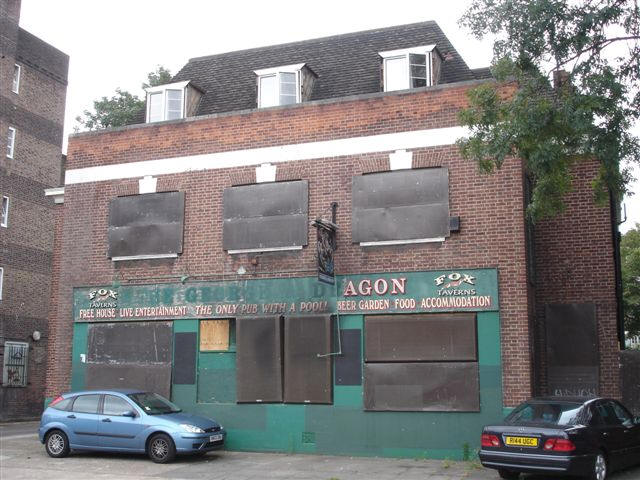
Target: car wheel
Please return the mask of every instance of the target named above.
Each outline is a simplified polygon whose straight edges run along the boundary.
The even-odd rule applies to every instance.
[[[500,478],[508,480],[514,480],[518,478],[520,474],[519,472],[510,470],[500,469],[498,471]]]
[[[148,455],[151,460],[156,463],[167,463],[173,460],[176,454],[176,449],[173,440],[167,434],[156,434],[151,437],[148,446]]]
[[[48,455],[52,457],[57,458],[65,457],[69,454],[70,450],[68,438],[64,432],[60,430],[53,430],[48,432],[45,439],[45,448]]]
[[[608,474],[608,470],[606,458],[603,452],[599,452],[595,458],[594,463],[593,469],[592,473],[590,477],[591,480],[605,480]]]

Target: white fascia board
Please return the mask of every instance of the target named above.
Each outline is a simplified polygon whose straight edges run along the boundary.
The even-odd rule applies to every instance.
[[[254,70],[254,73],[259,76],[270,75],[282,72],[294,73],[298,71],[304,67],[305,63],[301,63],[299,64],[295,64],[283,66],[269,68],[257,70]]]
[[[246,249],[228,250],[227,253],[233,255],[233,254],[256,253],[270,252],[291,251],[300,250],[304,247],[300,246],[291,246],[287,247],[282,247],[262,248]]]
[[[160,85],[146,88],[145,91],[148,93],[162,92],[168,89],[184,89],[190,82],[190,80],[184,81],[167,84]]]
[[[398,240],[380,241],[364,242],[360,242],[360,246],[365,247],[381,246],[396,245],[413,244],[424,243],[441,243],[445,241],[445,237],[437,237],[433,238],[414,239],[408,240]]]
[[[156,254],[144,255],[124,256],[120,256],[112,257],[111,260],[115,262],[119,261],[140,260],[158,259],[173,258],[177,258],[178,255],[175,253],[170,254]]]
[[[384,152],[406,149],[412,149],[455,144],[457,139],[468,136],[470,132],[468,128],[459,126],[437,129],[418,130],[314,142],[240,150],[117,164],[67,170],[65,176],[65,185],[134,178],[141,178],[148,175],[160,175],[184,173],[227,168],[294,161]]]
[[[395,57],[404,55],[409,54],[425,54],[432,51],[436,46],[435,44],[430,45],[401,49],[379,52],[378,53],[381,57],[386,58]]]

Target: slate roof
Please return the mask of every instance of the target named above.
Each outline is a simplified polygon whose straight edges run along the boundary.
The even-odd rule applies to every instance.
[[[173,82],[191,80],[205,91],[196,115],[203,115],[256,108],[256,77],[254,70],[300,63],[305,63],[318,77],[314,85],[310,101],[380,92],[380,51],[435,44],[445,60],[442,66],[440,83],[448,83],[485,78],[485,69],[470,69],[434,21],[423,22],[333,36],[278,45],[269,46],[208,56],[193,58],[174,76]]]

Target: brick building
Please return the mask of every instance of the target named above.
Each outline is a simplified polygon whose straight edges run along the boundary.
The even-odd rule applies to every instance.
[[[0,61],[0,136],[3,140],[3,153],[0,158],[0,195],[2,199],[2,216],[0,223],[0,357],[3,368],[2,385],[0,389],[0,420],[39,416],[43,406],[48,336],[47,324],[53,244],[54,211],[51,199],[45,197],[44,190],[59,185],[62,179],[63,159],[61,154],[68,65],[68,56],[19,27],[20,0],[1,0],[0,5],[0,47],[3,55]]]
[[[511,158],[496,175],[480,175],[473,163],[462,160],[454,141],[466,133],[456,119],[470,88],[492,79],[487,69],[470,70],[434,21],[191,59],[169,84],[148,89],[143,124],[71,136],[64,189],[60,187],[50,333],[49,398],[69,388],[132,386],[160,391],[182,407],[218,418],[229,431],[229,448],[364,455],[458,457],[477,443],[480,427],[536,393],[619,395],[614,239],[610,209],[592,205],[590,183],[597,166],[579,165],[566,216],[531,227],[524,217],[528,186],[522,162]],[[571,349],[561,348],[557,338],[572,338]]]

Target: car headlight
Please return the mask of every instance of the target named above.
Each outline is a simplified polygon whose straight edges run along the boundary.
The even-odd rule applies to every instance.
[[[204,430],[196,426],[188,424],[181,424],[180,426],[186,431],[190,433],[204,433]]]

